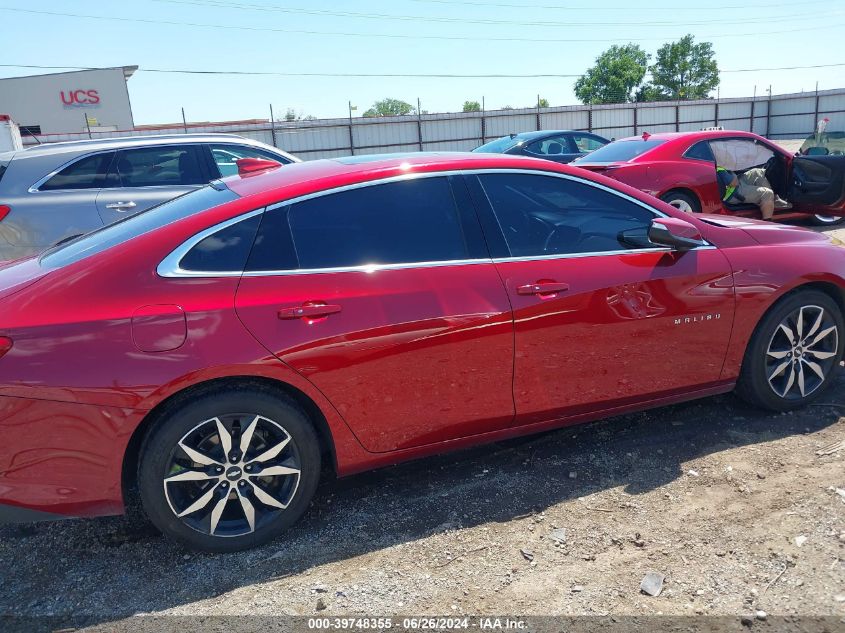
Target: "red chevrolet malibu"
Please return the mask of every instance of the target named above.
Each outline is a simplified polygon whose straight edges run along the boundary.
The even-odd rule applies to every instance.
[[[792,205],[789,209],[775,211],[775,219],[811,218],[821,225],[840,224],[845,216],[845,155],[812,155],[792,156],[778,145],[755,134],[739,131],[709,130],[697,132],[644,134],[640,137],[625,138],[607,145],[575,161],[573,165],[608,176],[646,192],[687,213],[712,213],[761,218],[759,207],[740,201],[723,202],[724,188],[720,188],[716,170],[717,165],[739,174],[756,167],[763,167],[774,192]]]
[[[227,551],[253,546],[278,535],[306,510],[326,461],[339,476],[452,449],[733,390],[759,406],[781,411],[809,403],[823,392],[843,355],[845,248],[822,235],[796,228],[711,215],[691,216],[607,177],[537,159],[483,154],[420,154],[317,161],[232,177],[0,270],[0,510],[10,520],[115,514],[123,511],[126,491],[137,489],[147,515],[163,532],[204,550]]]

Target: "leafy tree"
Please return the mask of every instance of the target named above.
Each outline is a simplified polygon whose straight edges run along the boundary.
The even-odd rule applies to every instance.
[[[481,104],[477,101],[470,101],[468,100],[464,102],[462,110],[464,112],[481,112]]]
[[[575,96],[585,104],[622,103],[635,100],[634,90],[641,84],[646,73],[650,56],[638,45],[630,43],[622,46],[614,45],[597,57],[595,65],[575,82]]]
[[[549,106],[549,101],[545,98],[540,98],[538,101],[538,107],[541,108],[548,108]]]
[[[288,122],[294,121],[300,118],[296,112],[293,108],[288,108],[284,116],[284,120]]]
[[[364,112],[363,117],[371,117],[394,116],[411,114],[415,113],[415,108],[410,104],[401,100],[392,98],[387,98],[375,102],[371,108]]]
[[[687,35],[678,41],[665,44],[658,49],[654,65],[649,68],[652,75],[652,83],[643,88],[643,96],[659,100],[705,99],[719,84],[719,73],[714,51],[711,43],[705,42],[695,44],[693,35]]]

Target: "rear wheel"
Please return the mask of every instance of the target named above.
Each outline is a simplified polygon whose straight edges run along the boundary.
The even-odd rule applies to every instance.
[[[798,291],[782,299],[762,320],[755,331],[747,349],[737,387],[737,393],[752,404],[777,411],[792,409],[808,403],[817,398],[827,386],[843,355],[843,317],[839,306],[826,294],[814,290]]]
[[[688,213],[701,213],[701,207],[697,198],[693,195],[686,192],[672,190],[660,197],[661,200],[683,212]]]
[[[192,548],[215,552],[236,551],[256,546],[278,536],[304,513],[316,489],[320,472],[320,454],[317,436],[305,413],[293,402],[263,389],[234,389],[202,396],[167,414],[158,422],[145,441],[140,454],[138,481],[143,506],[150,519],[162,532],[183,542]]]
[[[845,221],[845,217],[823,215],[819,214],[812,215],[812,220],[814,224],[822,226],[832,226],[836,225],[841,224]]]

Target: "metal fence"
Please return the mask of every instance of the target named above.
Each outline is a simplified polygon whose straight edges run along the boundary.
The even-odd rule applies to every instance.
[[[828,130],[845,130],[845,88],[832,90],[741,98],[690,101],[514,109],[464,113],[422,114],[392,117],[327,119],[287,122],[262,121],[237,123],[189,124],[137,130],[48,135],[38,137],[43,142],[183,131],[187,133],[225,132],[238,134],[274,145],[306,159],[328,158],[346,155],[412,151],[467,151],[487,141],[510,133],[547,129],[569,129],[594,132],[609,138],[636,136],[644,132],[691,131],[713,126],[753,132],[772,139],[804,138],[813,132],[819,119],[825,117],[830,119]],[[31,145],[36,141],[26,137],[25,143]]]

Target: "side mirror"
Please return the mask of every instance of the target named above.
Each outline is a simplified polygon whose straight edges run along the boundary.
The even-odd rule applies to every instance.
[[[698,229],[693,225],[681,219],[666,217],[653,219],[649,228],[648,235],[649,239],[653,244],[670,247],[676,250],[685,251],[708,244],[702,237]]]

